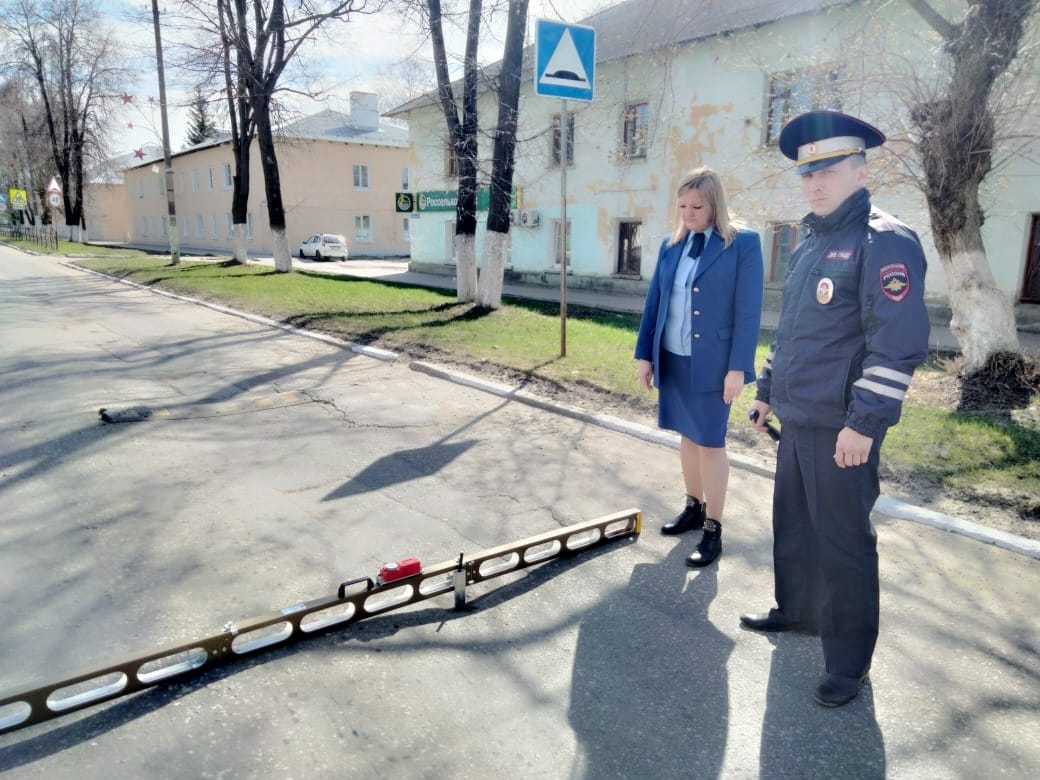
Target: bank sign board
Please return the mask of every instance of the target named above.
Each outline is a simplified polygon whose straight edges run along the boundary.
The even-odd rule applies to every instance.
[[[438,212],[455,211],[457,207],[458,194],[457,190],[441,190],[439,191],[425,191],[417,193],[414,199],[416,212]],[[489,210],[490,192],[487,188],[478,189],[477,198],[477,211],[485,211]],[[511,208],[516,208],[517,194],[515,187],[510,198]],[[396,202],[398,206],[402,203],[399,197]]]

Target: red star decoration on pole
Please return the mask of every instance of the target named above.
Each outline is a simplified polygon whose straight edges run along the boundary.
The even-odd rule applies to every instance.
[[[124,106],[132,101],[132,96],[129,95],[125,93],[124,92],[121,96]]]
[[[155,100],[154,97],[150,96],[149,95],[148,100],[149,104],[154,104]]]
[[[134,154],[137,159],[143,159],[145,155],[143,148],[134,151]]]
[[[127,125],[128,128],[132,129],[134,126],[132,122],[129,122]]]

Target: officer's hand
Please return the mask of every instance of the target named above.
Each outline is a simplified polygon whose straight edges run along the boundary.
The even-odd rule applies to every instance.
[[[725,375],[723,393],[725,404],[732,404],[734,400],[739,397],[744,388],[744,375],[742,371],[731,370]]]
[[[635,375],[636,380],[648,391],[652,391],[653,369],[652,362],[646,360],[640,359],[637,364]]]
[[[838,434],[834,456],[835,462],[839,468],[852,467],[862,465],[868,461],[873,443],[873,439],[858,432],[848,427],[844,427]]]
[[[749,410],[749,418],[751,426],[760,433],[766,433],[766,421],[772,407],[769,404],[762,401],[756,400],[752,404]]]

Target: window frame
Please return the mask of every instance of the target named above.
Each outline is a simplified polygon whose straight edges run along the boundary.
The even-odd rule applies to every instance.
[[[649,137],[649,101],[629,102],[625,104],[624,112],[622,118],[622,155],[625,160],[646,159],[648,155]]]
[[[841,92],[840,87],[844,79],[844,71],[840,64],[832,62],[822,65],[773,73],[769,75],[766,101],[765,144],[773,146],[777,145],[780,131],[786,122],[799,113],[812,110],[842,110]]]
[[[560,243],[559,237],[560,227],[562,220],[558,218],[551,219],[552,229],[550,232],[552,242],[550,256],[551,269],[558,270],[561,268],[559,247]],[[573,241],[573,220],[568,218],[566,230],[565,247],[566,266],[569,272],[572,270],[573,255],[572,247]]]
[[[355,190],[370,190],[370,174],[368,164],[353,164],[353,185]]]
[[[359,214],[354,217],[355,233],[354,239],[359,242],[371,243],[373,241],[372,234],[372,224],[371,215],[365,214]]]
[[[549,150],[549,168],[559,168],[561,164],[562,152],[561,147],[564,134],[561,127],[562,121],[562,115],[558,113],[552,116],[550,129]],[[567,162],[568,168],[574,167],[574,154],[575,138],[574,134],[575,124],[575,113],[567,112]]]
[[[454,147],[453,143],[449,140],[445,146],[445,178],[458,178],[460,169],[460,164],[459,157]]]
[[[791,221],[774,221],[769,223],[770,237],[770,256],[768,272],[766,280],[767,284],[781,285],[785,283],[790,256],[794,249],[802,239],[802,230],[801,223],[797,220]],[[783,257],[782,272],[778,272],[779,259]]]

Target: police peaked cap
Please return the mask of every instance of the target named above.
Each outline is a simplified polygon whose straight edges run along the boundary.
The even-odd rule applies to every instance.
[[[880,130],[861,120],[843,113],[834,111],[813,111],[798,115],[785,124],[779,136],[779,148],[786,157],[796,161],[798,174],[804,174],[833,165],[851,155],[865,153],[866,149],[879,146],[885,142],[885,136]]]

